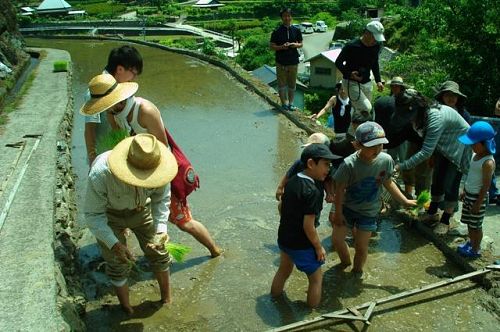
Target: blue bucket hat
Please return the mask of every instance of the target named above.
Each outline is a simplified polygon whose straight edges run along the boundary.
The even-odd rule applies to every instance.
[[[484,121],[478,121],[473,123],[467,132],[467,133],[459,137],[458,140],[462,143],[466,145],[472,145],[480,142],[484,142],[486,147],[491,154],[496,154],[496,145],[494,139],[496,133],[493,128],[490,124]]]

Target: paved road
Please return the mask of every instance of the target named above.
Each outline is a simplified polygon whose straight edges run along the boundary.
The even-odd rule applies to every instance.
[[[330,30],[323,33],[303,34],[303,45],[304,59],[306,60],[324,51],[328,50],[329,44],[332,39],[335,30]],[[302,74],[305,70],[305,64],[300,62],[298,71]]]

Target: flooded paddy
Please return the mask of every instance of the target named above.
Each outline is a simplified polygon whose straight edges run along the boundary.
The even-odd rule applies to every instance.
[[[461,274],[431,243],[409,231],[397,221],[381,220],[377,234],[372,238],[364,281],[352,279],[349,273],[339,272],[333,267],[339,260],[331,248],[331,228],[328,222],[329,205],[325,205],[318,231],[328,255],[324,269],[323,300],[319,309],[311,312],[304,304],[307,281],[306,276],[295,271],[286,284],[286,299],[272,300],[268,295],[272,279],[278,265],[279,251],[276,242],[279,221],[274,194],[277,183],[288,167],[300,155],[300,146],[305,135],[261,99],[248,91],[223,71],[195,59],[152,48],[137,46],[144,59],[144,72],[137,80],[140,86],[137,95],[151,100],[161,110],[164,122],[190,159],[201,178],[201,188],[189,197],[193,216],[207,226],[215,240],[226,250],[223,256],[210,260],[207,250],[189,235],[169,224],[169,233],[173,241],[191,246],[193,250],[184,263],[175,263],[170,271],[174,303],[167,307],[159,307],[153,302],[159,299],[157,285],[151,273],[134,274],[130,280],[131,302],[137,306],[135,317],[126,317],[121,311],[104,274],[94,238],[87,232],[79,243],[81,263],[84,269],[82,279],[89,302],[85,319],[89,331],[262,331],[401,292]],[[371,327],[375,331],[414,331],[423,330],[444,331],[497,330],[498,321],[476,302],[485,292],[470,281],[449,287],[376,308]],[[76,113],[82,103],[87,82],[103,69],[110,49],[121,44],[113,42],[28,39],[29,45],[64,49],[70,51],[73,61],[73,87]],[[80,203],[88,170],[83,139],[83,118],[76,114],[73,135],[73,164],[78,177],[77,187]],[[328,331],[362,329],[362,323],[329,326]],[[140,269],[148,270],[147,263],[139,258]],[[140,255],[136,245],[135,252]]]

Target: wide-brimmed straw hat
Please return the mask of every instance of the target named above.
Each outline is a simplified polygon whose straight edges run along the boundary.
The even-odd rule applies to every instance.
[[[133,186],[148,188],[158,188],[163,186],[170,182],[176,175],[178,170],[178,166],[175,157],[167,147],[150,134],[139,134],[132,137],[126,138],[116,145],[111,152],[108,159],[108,165],[113,175],[123,182]]]
[[[389,85],[394,85],[401,86],[405,88],[409,88],[412,87],[404,83],[403,78],[398,76],[394,76],[389,82]]]
[[[138,89],[138,84],[134,82],[130,82],[118,83],[112,75],[108,74],[103,74],[93,77],[89,83],[89,90],[91,98],[80,108],[80,113],[84,115],[94,115],[103,112],[118,103],[134,95]]]
[[[439,89],[435,89],[436,94],[435,95],[435,99],[437,100],[441,100],[442,96],[445,92],[451,92],[457,95],[462,98],[466,99],[467,97],[466,95],[459,91],[459,84],[453,81],[445,81],[437,88]]]

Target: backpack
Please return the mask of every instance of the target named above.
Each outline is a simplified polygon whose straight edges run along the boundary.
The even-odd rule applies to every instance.
[[[176,143],[166,128],[165,127],[165,131],[170,149],[174,156],[178,164],[178,172],[175,178],[171,182],[171,189],[172,193],[181,203],[186,204],[187,202],[187,196],[193,191],[199,188],[199,177],[194,170],[190,162],[180,148]]]

